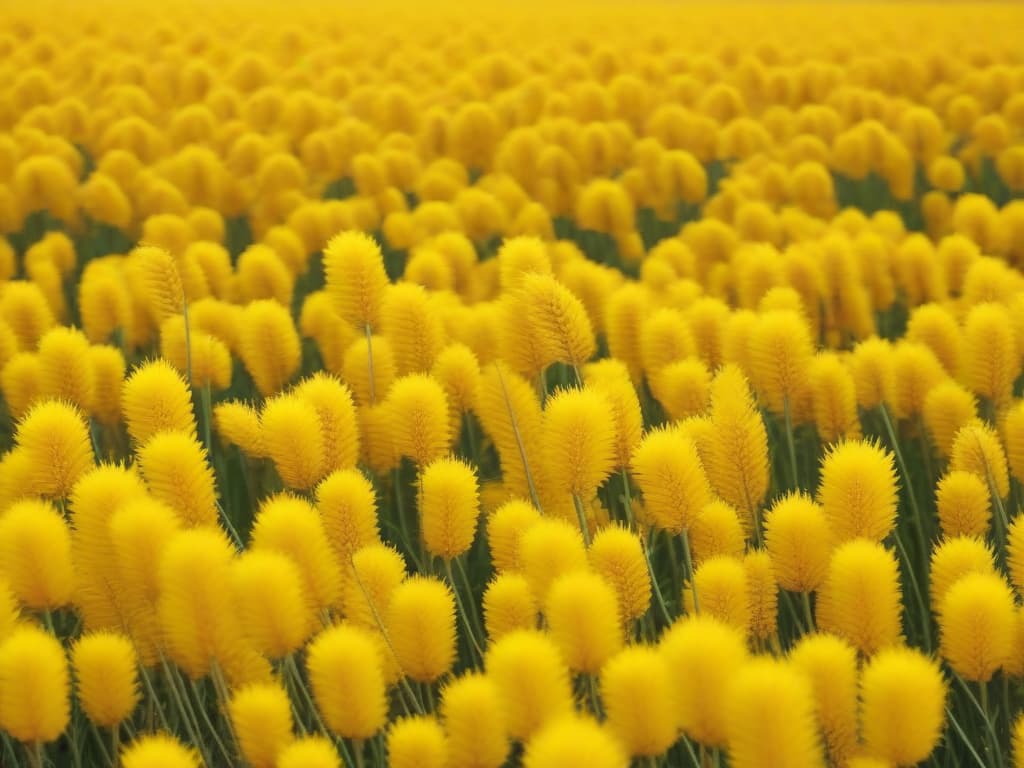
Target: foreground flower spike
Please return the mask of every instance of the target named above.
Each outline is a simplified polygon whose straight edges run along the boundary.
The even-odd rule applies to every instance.
[[[856,650],[844,640],[829,634],[810,634],[803,637],[792,650],[789,657],[790,663],[808,676],[813,688],[817,723],[824,734],[829,758],[836,764],[845,764],[858,748],[858,667]]]
[[[341,318],[360,329],[375,329],[379,321],[383,296],[388,282],[379,245],[371,237],[359,232],[344,232],[331,239],[324,250],[324,263],[327,291],[333,302],[335,310]]]
[[[68,402],[85,412],[90,412],[94,404],[96,386],[95,375],[89,356],[90,342],[80,330],[61,326],[50,330],[40,339],[38,352],[42,375],[41,390],[44,397]]]
[[[634,646],[624,649],[608,660],[601,671],[600,682],[601,699],[607,713],[607,726],[627,748],[632,756],[654,757],[665,752],[677,739],[677,726],[671,704],[671,675],[666,658],[653,647]]]
[[[137,367],[126,379],[122,388],[121,405],[128,432],[137,444],[143,444],[158,432],[170,430],[193,434],[197,433],[191,395],[186,382],[178,372],[162,359],[157,359]]]
[[[479,673],[471,672],[453,680],[444,687],[441,694],[440,712],[448,742],[449,760],[452,768],[499,768],[504,762],[509,749],[505,710],[498,687],[492,679]]]
[[[576,571],[559,576],[551,585],[544,603],[544,613],[552,638],[558,646],[570,669],[578,673],[597,675],[607,659],[619,650],[622,644],[623,630],[619,620],[617,595],[612,587],[598,574],[586,571]]]
[[[208,463],[206,452],[194,436],[180,432],[167,431],[158,433],[150,438],[137,452],[139,468],[153,497],[173,508],[187,527],[216,526],[218,518],[217,499],[213,472]]]
[[[587,554],[583,539],[578,527],[560,518],[542,518],[523,533],[520,543],[520,552],[522,571],[537,601],[543,603],[553,582],[561,575],[588,568]]]
[[[655,526],[673,534],[681,534],[692,526],[699,512],[711,499],[711,491],[695,443],[678,431],[661,427],[648,433],[634,452],[631,462],[632,470],[643,493],[645,509]]]
[[[939,615],[942,654],[956,673],[967,680],[986,684],[996,671],[1009,663],[1016,645],[1017,617],[1013,594],[1003,578],[991,573],[971,573],[960,578],[946,592],[942,600]]]
[[[293,394],[275,396],[267,401],[260,415],[260,428],[261,441],[285,485],[296,490],[309,490],[322,479],[326,469],[326,443],[318,413],[313,405]]]
[[[420,478],[419,508],[422,536],[427,552],[444,560],[449,561],[464,554],[471,546],[476,534],[477,519],[479,515],[479,494],[477,477],[471,465],[456,458],[440,458],[423,467]]]
[[[901,640],[902,606],[898,565],[894,555],[881,545],[864,539],[855,539],[837,548],[832,556],[827,577],[818,594],[818,623],[821,629],[834,633],[850,642],[861,652],[870,655]]]
[[[416,682],[433,683],[450,671],[456,657],[455,599],[451,589],[442,580],[415,575],[396,587],[392,595],[385,621],[389,639],[398,663],[405,675]]]
[[[231,585],[242,630],[258,651],[271,659],[281,659],[299,650],[308,638],[313,629],[315,613],[299,568],[289,556],[269,549],[250,549],[235,560],[232,566]]]
[[[618,598],[621,624],[625,628],[630,620],[639,619],[649,610],[652,592],[651,579],[640,538],[624,528],[612,525],[603,529],[596,534],[588,551],[591,567],[609,584],[615,589]]]
[[[352,556],[359,548],[378,542],[380,538],[376,495],[373,486],[363,473],[354,468],[330,473],[316,488],[316,506],[320,514],[325,532],[339,562],[345,571]]]
[[[47,743],[56,740],[68,725],[70,717],[70,689],[68,668],[63,647],[55,637],[33,626],[26,625],[16,629],[0,645],[0,726],[15,739],[27,745]]]
[[[946,686],[937,663],[915,650],[907,648],[892,648],[881,652],[864,667],[861,677],[861,717],[862,737],[868,753],[896,765],[915,765],[929,756],[939,742],[945,720]]]
[[[256,683],[240,689],[233,696],[229,704],[230,717],[243,757],[252,768],[274,768],[279,755],[294,740],[291,705],[288,695],[280,685],[275,683]]]
[[[387,738],[388,764],[391,768],[446,768],[449,764],[449,749],[446,735],[440,724],[432,717],[419,716],[401,719],[395,722],[389,730]]]
[[[772,562],[778,584],[784,589],[796,592],[810,592],[815,590],[825,581],[832,552],[832,538],[831,529],[822,507],[803,493],[792,493],[777,500],[765,516],[765,545]]]
[[[21,603],[32,610],[51,611],[67,605],[71,602],[75,586],[72,558],[72,539],[68,527],[60,513],[48,503],[40,500],[24,500],[12,504],[0,517],[0,571]]]
[[[1009,492],[1009,476],[1006,456],[1003,447],[995,430],[979,419],[973,419],[960,429],[954,437],[949,466],[950,471],[965,471],[973,473],[985,481],[993,495],[1005,500]]]
[[[485,665],[487,675],[499,689],[504,706],[509,736],[515,739],[528,739],[542,726],[554,718],[573,712],[573,697],[567,668],[557,647],[547,635],[535,630],[519,630],[507,634],[490,644],[486,654]]]
[[[526,309],[526,315],[533,337],[541,347],[541,356],[545,366],[559,361],[578,369],[595,354],[596,346],[590,320],[580,299],[550,274],[529,273],[522,276],[519,289]]]
[[[672,705],[677,726],[691,738],[706,746],[720,747],[725,745],[727,738],[727,719],[725,695],[736,672],[747,661],[748,653],[743,635],[733,627],[709,616],[699,615],[681,618],[661,637],[658,650],[666,660],[671,676]]]
[[[930,564],[930,599],[933,612],[939,613],[948,590],[963,577],[972,573],[997,574],[994,554],[984,540],[974,537],[959,536],[944,539],[936,545],[932,552]],[[1011,547],[1010,558],[1011,576],[1018,572],[1014,569],[1012,541],[1013,525],[1011,527]]]
[[[829,450],[822,461],[820,482],[817,495],[838,543],[859,537],[881,542],[892,530],[896,520],[898,500],[897,484],[893,456],[879,445],[868,441],[847,441],[838,444]]]
[[[513,499],[504,503],[489,515],[486,522],[486,535],[493,565],[497,572],[517,572],[521,570],[520,544],[522,536],[530,526],[541,519],[540,512],[528,502],[520,499]]]
[[[318,416],[324,445],[324,466],[325,472],[354,468],[358,461],[360,448],[357,417],[352,394],[348,387],[332,375],[320,371],[299,383],[292,391],[296,396],[313,406]]]
[[[397,453],[407,457],[422,467],[447,453],[449,441],[448,405],[444,390],[436,380],[424,374],[412,374],[396,380],[387,396],[389,427]]]
[[[131,257],[137,263],[143,282],[148,309],[157,325],[170,317],[185,312],[185,295],[178,267],[172,255],[162,248],[153,246],[141,246],[132,252]]]
[[[806,389],[806,373],[811,361],[813,349],[807,324],[796,312],[776,310],[762,314],[750,340],[750,359],[753,384],[760,399],[769,410],[778,415],[782,415],[787,411],[792,415],[794,409],[803,397]]]
[[[326,725],[332,732],[347,738],[361,740],[371,738],[385,725],[387,714],[386,691],[378,648],[370,632],[355,626],[342,624],[326,629],[309,644],[307,655],[307,665],[313,696]]]
[[[629,764],[629,757],[621,743],[602,726],[590,718],[577,715],[571,715],[552,719],[527,742],[523,760],[524,768],[626,768]]]
[[[71,405],[57,401],[45,401],[33,406],[18,423],[14,437],[16,444],[30,462],[31,469],[28,486],[25,490],[30,493],[58,499],[67,497],[77,479],[95,464],[87,426],[80,412]]]
[[[726,694],[728,749],[731,764],[737,768],[756,768],[767,765],[808,768],[825,765],[814,719],[815,704],[812,687],[803,674],[784,662],[766,659],[751,660],[738,670]]]
[[[86,634],[73,645],[71,657],[77,694],[83,710],[93,723],[104,728],[117,728],[121,722],[130,717],[140,699],[136,654],[131,642],[126,636],[107,631]]]
[[[239,343],[239,355],[260,394],[265,397],[280,391],[292,378],[298,370],[301,360],[301,350],[300,341],[288,310],[273,300],[266,299],[254,301],[247,305],[242,313]]]
[[[940,478],[936,490],[936,503],[939,522],[943,535],[947,537],[964,536],[973,536],[984,537],[988,530],[991,518],[991,497],[986,482],[973,473],[962,471],[953,471]]]
[[[487,586],[482,597],[482,606],[484,617],[484,629],[491,642],[514,630],[521,629],[536,629],[538,622],[538,608],[536,599],[529,583],[524,577],[516,573],[503,573],[496,576]]]
[[[123,768],[200,768],[201,763],[194,751],[187,748],[170,736],[163,734],[156,734],[141,737],[123,750],[120,758]]]
[[[296,740],[281,750],[277,757],[276,768],[341,768],[342,762],[335,747],[327,737],[308,736]]]

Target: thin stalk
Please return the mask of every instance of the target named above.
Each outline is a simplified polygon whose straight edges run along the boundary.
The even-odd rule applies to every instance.
[[[376,400],[375,383],[375,377],[372,350],[372,333],[369,323],[364,326],[365,337],[367,344],[368,372],[369,377],[368,382],[370,405],[374,405]]]
[[[817,631],[811,605],[809,592],[806,591],[801,593],[803,607],[809,633]]]
[[[518,421],[510,401],[502,372],[499,364],[495,363],[495,367],[502,390],[503,396],[517,444],[532,502],[539,512],[542,508],[529,466],[523,441],[518,425]]]
[[[694,602],[694,613],[699,613],[699,603],[697,590],[695,582],[691,551],[688,533],[688,531],[684,529],[681,534],[681,540],[684,557],[686,572],[689,579]]]
[[[111,765],[115,768],[120,765],[120,725],[114,725],[111,729],[111,740],[112,760]]]
[[[632,505],[631,487],[629,482],[628,473],[624,466],[621,470],[621,475],[623,483],[624,501],[624,507],[626,522],[630,530],[633,530],[635,526]]]
[[[455,564],[466,590],[466,594],[470,617],[476,630],[481,638],[485,635],[483,629],[476,607],[476,603],[473,597],[473,593],[472,586],[465,567],[461,557],[455,559]]]
[[[587,684],[592,711],[595,717],[600,719],[603,715],[603,711],[598,691],[597,679],[595,675],[591,674],[586,674]]]
[[[903,484],[906,491],[912,514],[913,524],[922,558],[926,558],[929,549],[924,537],[922,516],[915,495],[911,476],[897,437],[894,426],[888,412],[887,407],[883,401],[878,407],[903,480]]]
[[[118,753],[115,750],[113,758],[107,751],[106,746],[106,741],[101,734],[98,727],[90,721],[89,726],[105,762],[110,765],[114,765]],[[73,739],[73,736],[68,737]]]
[[[148,704],[151,709],[155,711],[163,730],[167,731],[171,730],[160,700],[157,696],[153,684],[145,667],[140,666],[139,668],[143,683],[148,695]]]
[[[44,754],[42,741],[35,741],[32,747],[26,746],[26,750],[28,757],[29,763],[32,768],[43,768],[44,762]]]
[[[586,520],[586,515],[582,501],[578,494],[573,493],[572,497],[582,536],[587,547],[590,547],[591,539],[588,526]]]
[[[167,683],[189,737],[199,751],[204,763],[209,764],[209,758],[206,754],[198,735],[198,726],[195,720],[195,715],[190,706],[186,704],[178,688],[176,679],[170,666],[161,654],[161,661]],[[229,759],[226,750],[223,750],[225,757]]]
[[[904,562],[918,606],[924,638],[924,645],[925,651],[930,653],[932,648],[931,631],[930,623],[931,619],[928,607],[914,571],[912,562],[900,536],[897,531],[895,538],[897,548]]]
[[[209,731],[222,754],[229,764],[232,762],[232,758],[227,748],[222,741],[202,699],[197,681],[191,680],[190,683],[196,702],[196,707],[204,724]]]
[[[1002,765],[1003,763],[998,737],[996,732],[994,719],[991,714],[989,705],[988,686],[987,682],[982,681],[978,683],[980,696],[980,706],[984,714],[995,755],[998,761],[997,765]]]
[[[364,768],[365,764],[365,755],[364,757],[365,745],[364,740],[360,739],[353,739],[352,744],[354,755],[354,760],[356,768]]]
[[[461,595],[455,580],[450,559],[445,559],[444,562],[448,581],[454,594],[459,614],[463,622],[471,646],[477,657],[482,660],[484,655],[480,645],[477,640]]]
[[[948,720],[953,726],[955,730],[960,737],[968,751],[977,763],[980,768],[987,768],[987,765],[975,749],[969,738],[962,727],[957,720],[951,708],[948,705],[945,709]]]
[[[789,461],[791,474],[790,478],[791,484],[793,490],[799,490],[800,486],[799,484],[796,453],[790,402],[788,396],[783,398],[783,412],[787,446],[789,457]]]

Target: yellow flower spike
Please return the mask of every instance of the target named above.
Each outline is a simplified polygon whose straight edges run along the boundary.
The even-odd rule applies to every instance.
[[[24,281],[11,281],[3,284],[0,290],[0,318],[6,322],[17,338],[20,349],[26,351],[35,350],[41,337],[56,324],[56,319],[39,286],[32,282]]]
[[[941,363],[929,347],[911,342],[901,341],[895,345],[892,355],[893,374],[889,382],[891,387],[885,398],[896,419],[908,419],[922,413],[928,393],[936,386],[947,378]]]
[[[306,662],[314,699],[327,727],[337,735],[358,740],[370,738],[385,726],[387,715],[386,691],[378,649],[369,631],[352,625],[342,624],[330,627],[319,634],[308,646]]]
[[[93,371],[95,384],[93,404],[91,414],[99,423],[106,427],[113,427],[121,420],[121,397],[126,368],[124,356],[118,348],[104,345],[90,346],[87,352],[90,366]]]
[[[542,457],[554,491],[572,495],[579,506],[590,501],[596,494],[598,488],[614,469],[614,426],[605,418],[610,408],[607,399],[596,389],[565,389],[554,393],[546,402],[543,416]],[[584,530],[585,538],[590,538]]]
[[[321,517],[307,500],[280,493],[264,501],[255,517],[250,538],[250,549],[274,551],[286,555],[299,567],[305,593],[319,612],[337,603],[341,593],[341,567],[328,541]]]
[[[435,718],[428,716],[414,716],[399,719],[392,724],[388,732],[387,740],[388,764],[391,768],[446,768],[449,764],[449,751],[448,740],[444,730]]]
[[[745,518],[747,526],[759,527],[759,510],[768,488],[768,445],[765,427],[745,377],[736,366],[728,365],[720,369],[711,385],[711,423],[706,450],[701,452],[711,485],[723,499],[737,509],[746,512]]]
[[[997,670],[1008,664],[1014,647],[1017,619],[1013,593],[1002,577],[989,573],[971,573],[961,577],[946,591],[938,611],[942,654],[956,673],[967,680],[986,684]]]
[[[692,583],[692,589],[684,589],[683,598],[688,613],[695,612],[693,593],[696,593],[701,613],[706,614],[736,628],[745,635],[748,633],[752,619],[751,604],[746,570],[743,566],[742,560],[728,556],[717,556],[706,559],[695,570]]]
[[[818,593],[817,613],[819,628],[845,638],[862,653],[870,656],[882,649],[899,643],[901,639],[902,601],[899,579],[899,569],[894,555],[880,544],[858,537],[838,546],[832,555],[827,576]]]
[[[806,371],[811,361],[813,350],[809,332],[806,324],[797,313],[789,311],[776,311],[763,314],[750,339],[750,358],[752,382],[759,397],[771,412],[782,415],[787,406],[791,413],[802,397],[806,384]]]
[[[83,709],[91,722],[100,727],[115,728],[123,721],[130,718],[140,699],[136,653],[130,640],[123,635],[107,631],[83,635],[73,646],[71,656],[77,695]]]
[[[428,553],[449,562],[468,551],[474,541],[480,506],[478,481],[472,466],[461,460],[453,458],[440,458],[423,467],[420,476],[419,507],[420,522],[424,545]]]
[[[340,317],[358,328],[376,329],[380,318],[382,300],[388,282],[379,245],[370,237],[359,232],[344,232],[331,239],[324,250],[324,266],[327,290]]]
[[[991,491],[1001,499],[1006,498],[1009,492],[1009,477],[1006,456],[998,436],[994,430],[979,419],[973,419],[960,429],[954,437],[949,466],[950,471],[966,471],[976,474],[988,484]]]
[[[946,474],[939,480],[936,491],[936,503],[940,527],[945,537],[964,536],[973,536],[984,537],[988,530],[991,519],[991,497],[986,482],[973,473],[961,471],[954,471]]]
[[[170,317],[185,313],[185,295],[179,270],[174,258],[167,250],[158,246],[141,246],[132,252],[131,257],[138,265],[141,272],[145,292],[144,299],[147,303],[147,307],[154,321],[158,324]]]
[[[12,417],[18,419],[22,418],[41,397],[40,388],[42,366],[38,355],[34,353],[19,352],[14,354],[0,372],[0,387],[7,407]]]
[[[896,521],[898,498],[896,474],[892,455],[878,444],[868,441],[844,441],[833,446],[822,460],[820,481],[817,496],[837,541],[844,542],[859,537],[881,542],[892,530]]]
[[[850,360],[857,396],[857,404],[866,410],[873,409],[884,403],[894,388],[893,378],[895,374],[894,370],[892,346],[887,339],[871,338],[857,344],[853,351]]]
[[[0,642],[6,639],[23,621],[17,599],[6,577],[0,575]]]
[[[686,316],[694,341],[697,354],[713,371],[722,365],[723,345],[723,334],[730,315],[729,307],[721,300],[711,297],[696,299],[686,310]]]
[[[553,718],[573,712],[573,698],[568,671],[555,643],[546,635],[536,630],[518,630],[509,633],[489,645],[485,660],[486,674],[497,686],[503,701],[509,734],[512,738],[521,740],[528,739]]]
[[[746,534],[738,513],[734,508],[717,499],[704,506],[699,512],[689,533],[693,561],[695,566],[712,557],[723,555],[742,558],[746,545]]]
[[[487,517],[486,528],[487,541],[493,565],[498,572],[515,572],[521,570],[520,543],[522,536],[530,525],[540,520],[540,513],[529,502],[519,499],[512,499],[502,504]]]
[[[529,527],[522,535],[520,542],[520,558],[523,572],[537,601],[543,603],[553,582],[561,575],[588,568],[587,552],[578,526],[559,518],[544,517]]]
[[[608,298],[605,305],[606,323],[606,336],[609,352],[612,357],[621,361],[627,366],[631,378],[635,384],[640,382],[643,369],[641,354],[641,329],[643,320],[648,313],[650,298],[647,291],[643,286],[627,282],[617,289]]]
[[[623,641],[623,629],[619,619],[618,599],[615,590],[598,574],[585,571],[577,571],[563,574],[552,583],[543,606],[551,637],[558,646],[570,669],[578,673],[597,675],[607,659],[619,650]]]
[[[747,660],[748,652],[743,635],[736,629],[710,616],[697,615],[680,618],[660,639],[659,651],[666,660],[671,674],[672,706],[677,725],[691,738],[705,746],[720,747],[725,745],[727,737],[726,693],[734,676]]]
[[[342,585],[341,605],[345,618],[352,623],[376,630],[385,619],[393,592],[406,576],[405,563],[400,554],[385,544],[374,544],[360,548],[354,553],[348,566],[351,577],[346,577]]]
[[[399,665],[406,676],[416,682],[433,683],[450,671],[457,654],[456,644],[455,603],[454,595],[448,585],[439,579],[420,576],[414,576],[395,587],[385,619],[388,635]]]
[[[167,541],[159,564],[157,613],[166,654],[194,680],[208,675],[216,664],[227,671],[233,667],[246,648],[237,619],[236,607],[230,591],[224,586],[230,584],[231,568],[234,550],[221,533],[205,527],[178,533]]]
[[[840,638],[826,634],[809,634],[801,638],[789,655],[789,662],[808,677],[813,688],[817,721],[824,734],[829,757],[836,764],[845,764],[858,750],[858,663],[855,649]]]
[[[84,412],[90,412],[95,402],[96,384],[95,372],[90,364],[89,341],[81,331],[61,326],[50,330],[40,339],[38,352],[42,375],[41,393],[44,397],[66,401],[76,406]]]
[[[422,467],[447,453],[449,441],[448,404],[444,390],[436,380],[424,374],[412,374],[396,380],[387,396],[388,415],[396,451],[400,454],[409,458]]]
[[[252,244],[237,257],[236,272],[239,298],[244,302],[270,298],[285,307],[291,307],[294,284],[294,277],[284,262],[271,247],[263,244]]]
[[[326,441],[317,409],[313,404],[293,393],[272,397],[266,402],[260,415],[260,434],[267,456],[272,459],[280,477],[286,486],[298,490],[310,490],[321,480],[328,469],[326,465]]]
[[[1005,405],[1012,396],[1013,383],[1020,371],[1020,354],[1017,341],[1014,337],[1008,309],[998,303],[982,303],[971,308],[964,322],[965,358],[964,362],[965,382],[974,393],[988,400],[995,409]]]
[[[643,493],[645,508],[656,526],[673,534],[679,534],[690,529],[700,511],[711,499],[711,490],[694,442],[678,431],[666,428],[660,428],[647,433],[634,453],[631,462],[632,471]]]
[[[775,766],[821,766],[825,764],[814,718],[815,705],[812,686],[802,673],[785,662],[771,659],[756,659],[748,662],[737,671],[726,693],[728,748],[731,763],[738,768],[745,768],[769,764]]]
[[[835,354],[818,354],[812,361],[807,373],[809,387],[815,424],[819,435],[825,443],[835,443],[843,439],[852,440],[861,437],[861,427],[857,410],[855,383],[851,374]]]
[[[255,683],[246,686],[234,693],[228,705],[232,725],[243,757],[252,768],[276,768],[278,756],[294,741],[291,703],[285,690],[278,683]]]
[[[689,327],[683,314],[677,309],[663,307],[644,319],[639,327],[640,353],[644,371],[649,381],[655,381],[662,370],[667,366],[693,357],[695,353],[695,344]]]
[[[267,453],[263,438],[259,412],[248,404],[237,401],[225,401],[214,406],[213,413],[214,428],[224,443],[235,446],[242,452],[253,458],[264,457]]]
[[[542,410],[535,391],[526,380],[500,363],[486,367],[483,373],[478,414],[483,428],[496,447],[501,465],[504,483],[513,496],[532,499],[538,505],[537,488],[542,461],[540,444],[542,432]]]
[[[551,719],[527,741],[523,761],[524,768],[626,768],[630,763],[627,751],[621,743],[596,721],[588,717],[577,715],[568,715]]]
[[[651,581],[641,539],[627,529],[611,524],[599,531],[595,536],[588,551],[591,567],[615,589],[618,599],[621,626],[627,627],[630,620],[641,618],[649,608],[652,590]]]
[[[914,765],[928,757],[940,741],[945,719],[946,687],[938,664],[915,649],[892,648],[883,651],[869,661],[862,671],[860,687],[862,739],[869,753],[897,765]]]
[[[442,383],[448,398],[452,444],[457,446],[462,433],[463,415],[477,409],[481,378],[480,364],[474,352],[468,347],[459,343],[451,343],[438,353],[431,372],[432,376]]]
[[[282,749],[277,758],[276,768],[340,768],[342,763],[335,747],[328,738],[317,736],[307,736],[296,740]]]
[[[195,437],[185,433],[173,431],[163,431],[154,435],[138,450],[137,459],[140,471],[152,495],[175,510],[187,527],[216,526],[218,520],[217,499],[213,472],[208,463],[206,453]]]
[[[819,588],[827,576],[833,545],[830,525],[822,507],[803,493],[792,493],[777,500],[765,516],[765,543],[779,584],[783,589],[807,593]]]
[[[348,573],[348,566],[353,554],[361,548],[379,542],[380,538],[376,495],[373,486],[363,473],[356,469],[348,469],[330,473],[316,488],[316,506],[320,514],[325,532],[344,573]]]
[[[743,560],[744,567],[747,573],[748,592],[750,596],[751,610],[751,621],[750,630],[753,637],[764,642],[769,640],[777,631],[778,613],[778,585],[775,578],[770,556],[764,550],[755,550],[747,553]]]
[[[946,537],[933,548],[930,560],[930,598],[933,611],[938,612],[949,589],[964,576],[973,573],[996,573],[994,554],[983,539],[969,536]],[[1021,525],[1013,524],[1010,529],[1008,539],[1008,559],[1012,578],[1016,581],[1020,572],[1016,565],[1019,548],[1016,544],[1020,536]]]
[[[57,401],[45,401],[34,405],[19,421],[15,430],[14,440],[18,448],[27,458],[31,466],[27,491],[43,496],[63,499],[69,495],[75,482],[94,465],[93,452],[86,423],[78,410],[69,404]]]
[[[17,740],[29,745],[54,741],[64,732],[70,721],[70,691],[69,672],[64,650],[60,642],[50,634],[34,626],[25,625],[12,632],[0,645],[0,727]]]
[[[230,387],[232,376],[232,361],[231,354],[226,344],[218,338],[197,328],[190,328],[188,345],[186,345],[185,322],[183,317],[173,316],[164,321],[160,328],[160,354],[184,376],[191,372],[192,385],[198,388],[209,387],[216,392]]]
[[[551,275],[533,273],[522,275],[519,289],[533,337],[541,347],[540,353],[546,367],[555,362],[561,362],[578,369],[596,353],[596,347],[593,329],[582,301],[564,285]]]
[[[47,502],[27,499],[11,504],[0,517],[0,571],[21,603],[34,610],[51,611],[71,603],[75,586],[75,578],[72,562],[72,545],[71,534],[61,514]]]
[[[907,340],[925,345],[931,348],[945,370],[951,377],[959,376],[965,342],[958,324],[953,314],[939,304],[933,303],[922,305],[914,309],[908,322],[905,336]]]
[[[250,549],[232,563],[230,588],[238,606],[238,617],[243,632],[258,651],[271,659],[281,659],[300,649],[313,630],[315,618],[311,597],[306,593],[301,571],[292,559],[284,554],[270,550]]]
[[[186,381],[167,361],[157,358],[134,369],[124,382],[121,394],[121,408],[129,435],[140,445],[145,443],[158,432],[169,430],[196,435],[196,426],[191,395]]]
[[[122,768],[200,768],[200,761],[195,752],[185,747],[172,737],[164,734],[142,736],[123,751],[120,757]]]
[[[711,375],[706,365],[696,357],[669,363],[658,370],[648,382],[652,392],[671,419],[681,419],[704,413],[710,404],[710,395]]]
[[[382,302],[380,328],[389,341],[393,351],[398,376],[417,373],[428,373],[445,342],[445,331],[436,305],[432,302],[429,294],[420,286],[410,283],[400,283],[387,288]]]
[[[385,399],[397,375],[396,363],[392,345],[386,337],[375,335],[371,337],[357,338],[345,349],[342,362],[342,377],[351,389],[357,403],[363,407]],[[372,350],[372,379],[368,362]]]
[[[487,586],[484,592],[482,603],[485,632],[492,642],[514,630],[525,629],[536,629],[538,621],[538,606],[528,581],[522,576],[516,573],[502,573],[495,577]]]
[[[607,727],[627,748],[631,755],[653,757],[663,753],[677,740],[677,727],[671,705],[672,690],[670,681],[671,677],[667,661],[655,648],[646,646],[632,646],[624,649],[608,660],[601,671],[600,684],[601,697],[607,713]]]
[[[504,763],[509,747],[504,708],[497,685],[488,676],[475,672],[470,672],[455,679],[444,687],[441,694],[440,712],[448,741],[449,762],[452,768],[498,768]]]
[[[268,396],[282,389],[298,370],[301,360],[301,349],[299,337],[288,310],[272,300],[257,300],[248,304],[242,313],[239,337],[239,356],[261,395]]]
[[[972,392],[951,379],[935,385],[926,395],[923,408],[924,423],[939,453],[945,458],[949,458],[957,431],[978,416],[978,403]]]

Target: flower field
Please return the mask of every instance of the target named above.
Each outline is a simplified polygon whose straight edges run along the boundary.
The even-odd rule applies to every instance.
[[[402,4],[41,0],[0,10],[0,687],[0,766],[132,768],[861,768],[1024,767],[1024,4],[557,3]]]

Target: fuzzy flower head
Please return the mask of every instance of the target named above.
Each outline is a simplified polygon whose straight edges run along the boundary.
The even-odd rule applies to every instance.
[[[884,540],[895,524],[898,502],[897,479],[892,455],[877,444],[867,441],[848,441],[837,444],[827,453],[822,462],[818,498],[837,541],[841,542],[860,537],[876,541]]]
[[[584,389],[565,389],[549,398],[544,409],[542,455],[552,481],[560,492],[573,494],[582,501],[589,501],[596,493],[597,489],[614,468],[614,427],[607,417],[610,407],[606,399],[598,390]]]
[[[425,466],[420,476],[419,510],[424,543],[428,552],[445,560],[450,560],[468,551],[475,537],[477,520],[479,513],[479,493],[476,475],[470,465],[456,458],[440,458]]]
[[[93,466],[94,460],[88,430],[80,412],[72,406],[59,401],[43,401],[32,407],[18,423],[15,433],[15,443],[30,462],[29,491],[38,495],[55,498],[66,498],[78,478]]]
[[[52,742],[57,739],[68,725],[70,717],[70,684],[68,667],[63,646],[56,638],[35,626],[26,625],[13,631],[0,645],[0,727],[17,740],[27,744]]]
[[[248,764],[255,768],[274,768],[278,756],[294,739],[293,732],[291,703],[285,690],[278,683],[252,683],[234,693],[228,706],[228,710],[241,752]]]
[[[472,672],[455,679],[444,687],[441,694],[440,712],[448,739],[449,757],[452,768],[498,768],[504,763],[509,747],[505,714],[498,687],[492,680],[483,674]]]
[[[407,677],[418,682],[433,683],[450,670],[455,660],[457,636],[455,620],[455,601],[451,589],[441,580],[415,575],[396,587],[392,595],[385,621],[389,639],[399,665]]]
[[[644,495],[645,508],[655,526],[674,534],[690,529],[699,512],[711,499],[711,490],[695,444],[677,430],[662,428],[648,433],[634,452],[631,463],[632,470]]]
[[[76,682],[76,691],[83,710],[94,724],[103,727],[114,727],[131,716],[140,698],[137,668],[138,662],[133,645],[127,637],[110,631],[101,631],[84,636],[75,643],[72,652],[72,665]]]

